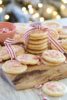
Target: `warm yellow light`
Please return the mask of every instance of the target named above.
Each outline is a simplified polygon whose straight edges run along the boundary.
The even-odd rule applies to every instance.
[[[32,7],[32,5],[28,5],[28,9],[31,9]]]
[[[27,9],[25,12],[24,10],[24,14],[28,14],[28,13]]]
[[[4,3],[2,2],[4,1],[0,0],[0,4]]]
[[[38,3],[38,7],[41,8],[43,7],[43,4],[42,3]]]
[[[7,20],[11,17],[7,14],[7,15],[4,16],[4,19]]]
[[[0,7],[0,13],[4,10],[2,9],[4,8]]]
[[[62,16],[58,15],[57,14],[56,19],[60,19],[61,17]]]
[[[34,9],[32,7],[30,10],[29,8],[29,13],[32,14],[34,13]]]
[[[56,16],[58,14],[57,11],[53,11],[53,16]]]
[[[60,8],[63,9],[65,9],[65,5],[62,4]]]
[[[25,12],[26,11],[26,7],[22,7],[22,11]]]
[[[44,22],[44,18],[42,17],[40,17],[40,22]]]
[[[67,0],[62,0],[63,3],[67,3]]]
[[[33,18],[38,18],[39,17],[39,13],[35,13],[32,17]]]
[[[47,8],[46,12],[49,14],[53,13],[52,12],[52,9],[51,8]]]

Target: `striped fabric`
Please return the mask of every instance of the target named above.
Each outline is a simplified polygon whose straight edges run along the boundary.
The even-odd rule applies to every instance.
[[[9,39],[6,39],[4,43],[8,52],[10,56],[11,60],[16,59],[16,56],[14,51],[11,45],[15,43],[14,42],[13,39],[7,38]]]

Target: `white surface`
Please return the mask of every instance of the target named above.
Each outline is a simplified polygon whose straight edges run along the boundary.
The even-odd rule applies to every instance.
[[[0,78],[0,100],[42,100],[41,95],[40,97],[35,89],[30,89],[32,90],[28,89],[30,90],[21,91],[17,91],[13,89],[13,88],[8,85],[10,84],[7,84],[4,80]],[[67,19],[63,19],[58,21],[64,25],[67,25]],[[67,100],[67,95],[65,95],[65,96],[61,98],[61,100]],[[67,85],[67,79],[63,79],[65,80],[60,80]],[[55,98],[53,99],[49,99],[51,100],[55,100]],[[60,100],[60,99],[56,99],[59,100]]]

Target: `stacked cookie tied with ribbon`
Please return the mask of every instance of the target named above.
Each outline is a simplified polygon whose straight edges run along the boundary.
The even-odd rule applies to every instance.
[[[35,29],[37,30],[34,30],[30,33],[29,38],[28,45],[27,46],[27,50],[29,53],[38,54],[42,53],[44,50],[48,49],[48,39],[47,32],[45,32],[39,29]]]
[[[27,43],[26,46],[26,50],[28,53],[37,54],[41,54],[44,50],[48,49],[48,35],[46,29],[48,29],[43,27],[39,24],[37,25],[35,24],[30,30],[25,33],[25,35],[27,35],[26,39],[25,37],[23,38],[25,38],[27,42],[25,43]]]

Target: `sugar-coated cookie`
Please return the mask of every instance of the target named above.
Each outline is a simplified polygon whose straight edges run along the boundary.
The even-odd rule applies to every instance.
[[[55,63],[59,63],[57,64],[62,63],[66,60],[66,56],[65,58],[64,54],[57,50],[47,50],[42,53],[42,58],[48,62]]]
[[[60,42],[61,46],[65,49],[67,49],[67,39],[64,39],[60,40]]]
[[[43,92],[44,92],[48,95],[51,96],[55,96],[53,97],[57,96],[55,97],[59,96],[62,96],[67,93],[67,86],[64,84],[60,82],[56,81],[50,81],[52,82],[48,82],[44,84],[42,88]]]
[[[43,50],[48,47],[48,44],[46,43],[42,43],[44,44],[38,45],[28,44],[28,47],[26,47],[32,50]]]
[[[4,61],[10,59],[10,56],[5,46],[3,46],[0,51],[0,60],[1,58],[3,62]],[[16,55],[17,56],[23,54],[25,52],[24,48],[18,45],[12,45],[12,47]]]
[[[26,71],[27,70],[27,66],[26,65],[22,65],[22,64],[15,60],[9,60],[5,62],[2,66],[3,71],[9,74],[20,74]]]
[[[63,28],[63,29],[59,31],[59,37],[62,39],[67,39],[67,28]]]
[[[29,39],[33,40],[37,40],[44,39],[48,37],[47,32],[45,32],[41,30],[34,30],[30,33],[29,38]]]
[[[59,35],[57,31],[54,29],[52,29],[51,32],[52,37],[55,39],[59,39]]]
[[[33,54],[41,54],[43,51],[49,49],[47,48],[43,49],[45,50],[35,50],[27,49],[27,52]]]
[[[32,65],[38,64],[39,63],[39,59],[37,58],[38,57],[32,54],[24,54],[19,56],[18,55],[17,60],[23,64]]]
[[[49,66],[55,67],[56,66],[61,64],[59,63],[52,63],[47,61],[43,59],[41,59],[42,64]]]
[[[28,43],[34,45],[39,45],[44,43],[48,43],[48,39],[36,40],[32,40],[30,39]]]
[[[57,22],[54,22],[50,21],[52,22],[47,22],[45,23],[48,27],[52,29],[56,29],[58,32],[61,28],[62,30],[62,25],[61,24]]]

